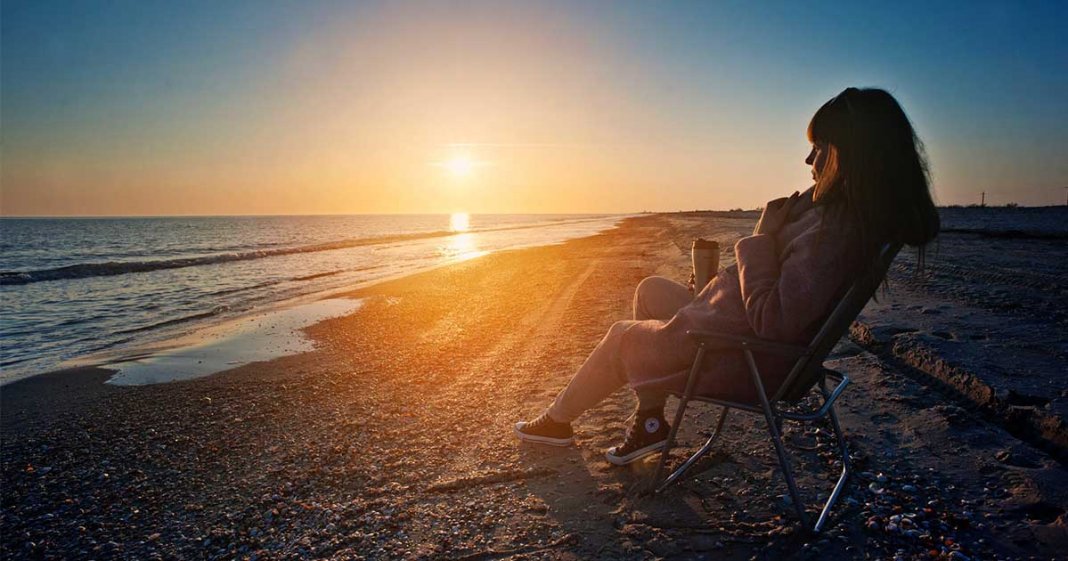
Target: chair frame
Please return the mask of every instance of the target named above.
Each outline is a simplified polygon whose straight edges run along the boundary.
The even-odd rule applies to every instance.
[[[842,464],[841,473],[812,530],[819,534],[852,473],[848,448],[834,406],[850,382],[849,377],[823,367],[823,362],[873,295],[902,245],[888,243],[878,253],[873,270],[856,281],[825,321],[809,346],[788,344],[752,337],[698,330],[689,331],[688,335],[698,344],[697,354],[688,375],[684,393],[676,395],[680,401],[653,479],[654,492],[660,493],[682,477],[684,473],[711,450],[722,432],[729,412],[734,409],[744,412],[763,415],[795,509],[802,526],[808,528],[808,519],[782,438],[781,429],[783,421],[812,422],[828,419],[834,432]],[[744,356],[759,400],[758,404],[742,403],[694,394],[705,355],[709,350],[741,352]],[[722,407],[712,433],[704,445],[664,480],[660,481],[688,405],[692,401],[708,403]],[[754,357],[755,353],[775,355],[796,360],[794,366],[777,392],[769,399]],[[810,394],[814,386],[818,389],[823,401],[816,409],[800,412],[785,411],[779,404],[791,405]],[[828,379],[834,384],[833,390],[827,386]]]

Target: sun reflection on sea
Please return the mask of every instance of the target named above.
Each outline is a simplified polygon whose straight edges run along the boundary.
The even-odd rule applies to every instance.
[[[457,232],[464,232],[470,229],[470,218],[468,213],[462,212],[455,213],[452,213],[450,217],[450,230]]]
[[[468,232],[466,233],[460,233],[449,237],[447,243],[442,249],[442,255],[450,260],[455,260],[462,261],[485,255],[488,251],[479,250],[477,243],[477,238],[478,234]]]

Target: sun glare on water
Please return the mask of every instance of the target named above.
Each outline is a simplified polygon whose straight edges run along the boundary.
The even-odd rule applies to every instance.
[[[452,213],[450,217],[450,230],[456,232],[464,232],[468,230],[470,226],[469,213],[460,212],[458,213]]]
[[[441,247],[441,254],[450,261],[463,261],[484,255],[488,252],[478,248],[478,234],[470,231],[470,220],[469,213],[463,212],[451,213],[450,220],[450,230],[455,233],[447,237],[447,243]]]

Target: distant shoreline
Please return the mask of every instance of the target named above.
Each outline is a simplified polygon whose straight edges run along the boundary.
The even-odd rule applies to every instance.
[[[336,214],[200,214],[174,215],[8,215],[0,214],[0,220],[72,219],[81,220],[109,219],[206,218],[280,218],[325,217],[378,216],[447,216],[452,213],[358,213]],[[600,215],[604,216],[658,214],[703,213],[737,213],[741,214],[762,212],[758,207],[754,209],[706,209],[612,212],[572,212],[550,213],[471,213],[472,216],[559,216],[572,215],[579,216]],[[989,209],[1043,209],[1065,207],[1065,204],[1034,205],[1016,205],[1009,203],[1004,205],[980,205],[976,204],[958,205],[938,205],[938,209],[976,208]]]

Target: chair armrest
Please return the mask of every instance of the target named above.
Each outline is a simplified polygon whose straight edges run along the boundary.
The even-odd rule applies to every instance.
[[[700,346],[711,349],[733,349],[740,350],[747,349],[758,352],[793,358],[798,358],[811,353],[808,347],[731,334],[700,330],[690,330],[686,332]]]

